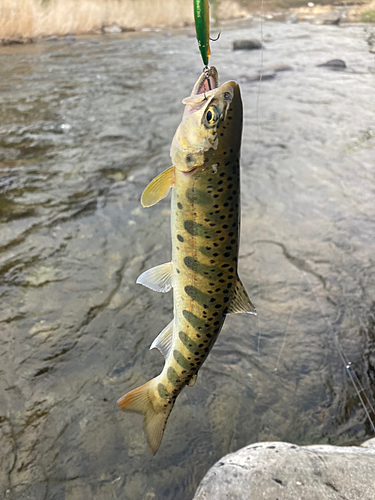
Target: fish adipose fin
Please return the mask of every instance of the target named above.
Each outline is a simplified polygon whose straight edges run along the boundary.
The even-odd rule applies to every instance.
[[[145,286],[155,291],[164,293],[170,291],[173,285],[173,267],[171,262],[151,268],[146,271],[139,276],[136,282]]]
[[[228,313],[247,313],[257,315],[257,312],[248,295],[239,277],[237,277],[237,281],[236,286],[233,293],[232,299],[228,308]]]
[[[149,184],[144,191],[141,197],[141,203],[143,207],[149,207],[154,205],[167,196],[169,191],[173,184],[174,180],[174,165],[160,174],[155,178]]]
[[[160,445],[163,435],[166,423],[173,406],[173,404],[168,405],[168,408],[164,408],[158,411],[154,408],[153,402],[156,398],[156,394],[158,382],[158,376],[145,384],[128,393],[116,402],[121,410],[144,414],[144,430],[147,437],[150,448],[152,454],[155,455]]]
[[[193,387],[195,385],[197,378],[197,374],[194,374],[190,379],[187,384],[189,387]]]
[[[152,343],[149,350],[156,348],[163,354],[164,358],[168,358],[167,357],[171,349],[172,343],[173,330],[174,320],[172,320],[162,331],[156,338]]]

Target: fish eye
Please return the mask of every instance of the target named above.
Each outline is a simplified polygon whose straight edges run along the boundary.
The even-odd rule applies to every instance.
[[[205,125],[208,127],[213,127],[218,121],[220,117],[220,113],[217,107],[213,105],[212,105],[210,106],[209,106],[205,114]]]

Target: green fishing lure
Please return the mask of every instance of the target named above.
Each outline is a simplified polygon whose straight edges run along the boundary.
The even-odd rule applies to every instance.
[[[204,65],[207,66],[209,61],[210,53],[210,47],[209,43],[210,39],[209,34],[209,4],[208,0],[194,0],[194,13],[196,33],[197,38],[200,51]]]

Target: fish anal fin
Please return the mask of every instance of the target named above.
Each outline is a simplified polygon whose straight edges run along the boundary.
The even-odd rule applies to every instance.
[[[164,171],[151,181],[149,185],[145,189],[141,197],[141,203],[143,207],[150,207],[154,205],[166,197],[168,193],[174,182],[174,166],[173,166]]]
[[[168,418],[173,405],[168,405],[168,408],[155,408],[152,401],[157,390],[158,376],[145,384],[128,393],[118,400],[117,404],[120,409],[126,411],[140,413],[144,415],[144,429],[149,445],[152,454],[155,455],[160,445],[166,424]]]
[[[164,358],[167,358],[170,351],[171,350],[173,333],[174,320],[172,320],[162,331],[155,339],[150,346],[150,350],[156,348],[163,354]]]
[[[233,294],[227,312],[234,314],[239,313],[258,314],[248,295],[239,277],[237,277],[237,281],[236,286],[233,291]]]
[[[173,267],[171,262],[151,268],[146,271],[139,276],[136,282],[145,286],[155,291],[166,293],[173,287]]]

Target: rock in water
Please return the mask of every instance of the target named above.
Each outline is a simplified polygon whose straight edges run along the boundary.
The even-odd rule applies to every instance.
[[[266,72],[277,72],[292,71],[293,69],[293,67],[289,65],[285,64],[277,64],[275,65],[266,67],[263,71]]]
[[[233,43],[233,50],[255,50],[262,49],[263,45],[262,44],[259,40],[255,39],[250,39],[246,40],[234,40]]]
[[[333,70],[344,70],[346,67],[346,63],[342,60],[338,59],[334,59],[318,65],[316,66],[319,67],[325,67],[329,68]]]
[[[320,15],[315,19],[314,24],[321,25],[339,25],[343,16],[343,12],[340,10],[333,10],[333,11],[326,13]]]
[[[104,26],[103,25],[102,30],[104,33],[115,34],[123,32],[119,25],[115,22],[113,22],[111,26]]]
[[[240,82],[246,83],[253,82],[257,81],[257,82],[261,81],[265,81],[272,80],[276,77],[276,72],[272,71],[265,71],[261,72],[258,72],[258,74],[249,76],[250,75],[244,75],[240,76]]]
[[[352,500],[375,499],[375,438],[358,447],[344,447],[325,445],[317,445],[301,447],[283,442],[268,442],[253,444],[226,456],[214,465],[208,472],[202,481],[193,500],[265,500],[294,500],[298,499],[311,500],[341,500],[345,498]]]

